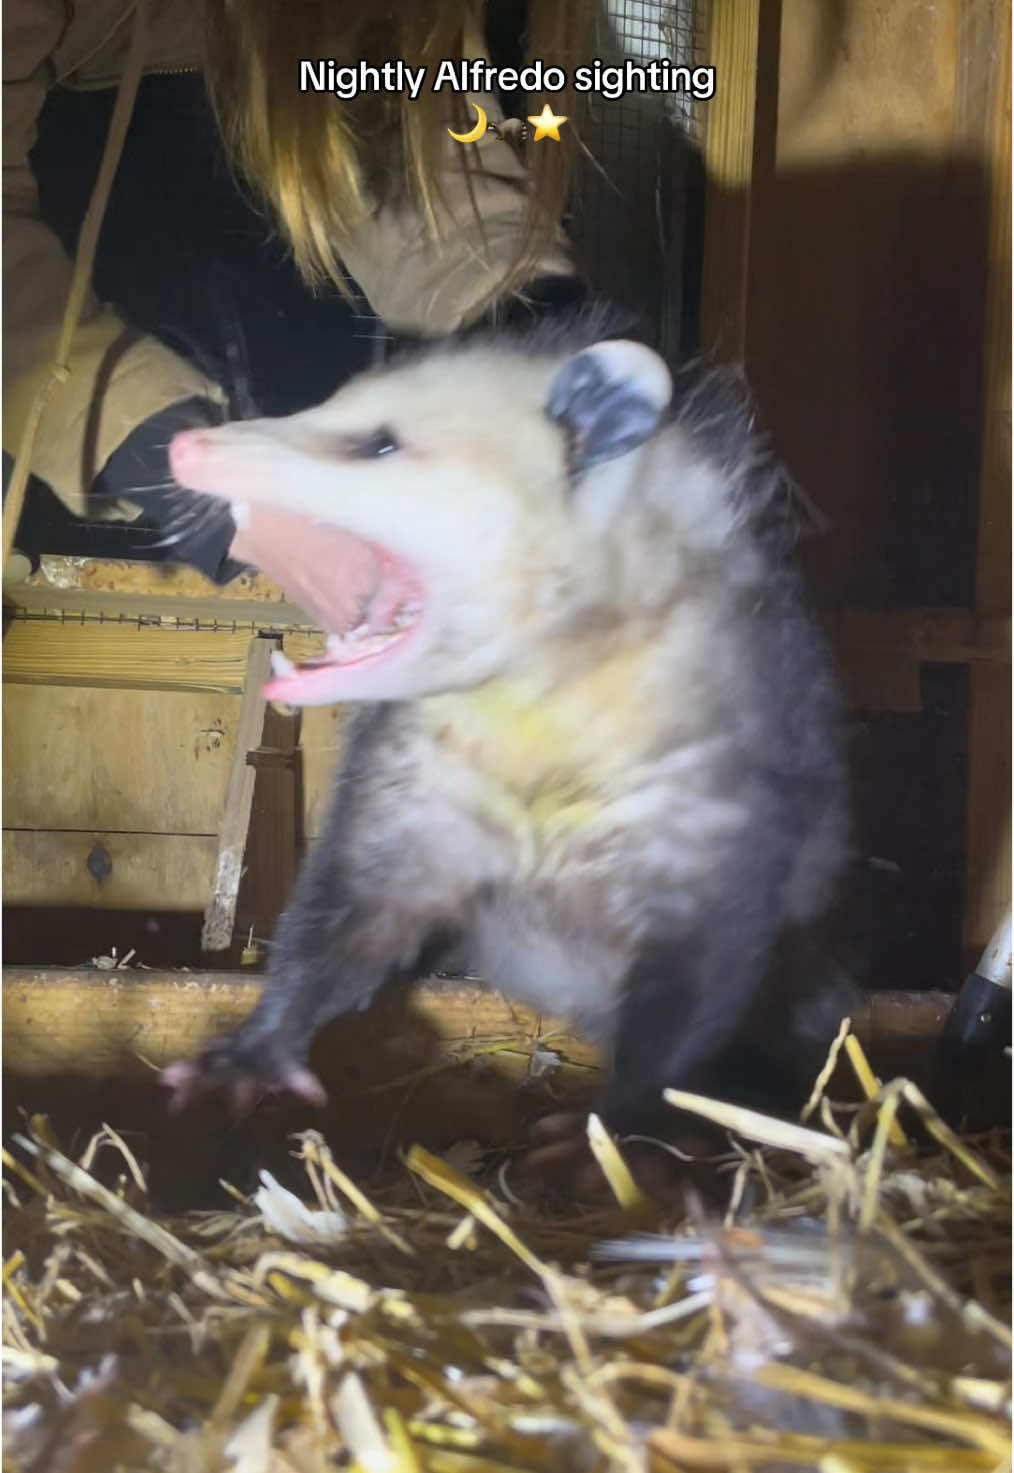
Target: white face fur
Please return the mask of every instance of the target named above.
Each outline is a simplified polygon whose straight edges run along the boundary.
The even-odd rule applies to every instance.
[[[298,669],[283,663],[267,694],[293,704],[408,698],[469,686],[510,669],[555,620],[603,599],[615,574],[604,535],[638,480],[644,454],[669,403],[673,385],[662,359],[636,343],[610,340],[570,356],[534,356],[500,345],[442,350],[384,372],[361,376],[319,407],[283,419],[246,421],[176,435],[170,449],[172,472],[183,487],[230,501],[238,528],[232,554],[263,568],[332,636],[327,661]]]

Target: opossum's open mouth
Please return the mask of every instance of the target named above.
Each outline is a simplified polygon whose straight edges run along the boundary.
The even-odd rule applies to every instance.
[[[233,505],[237,532],[232,544],[232,556],[251,563],[276,582],[327,635],[326,651],[298,665],[279,652],[273,656],[274,677],[263,690],[266,697],[295,705],[324,704],[354,695],[350,672],[386,659],[411,636],[423,613],[421,584],[409,565],[387,549],[337,527],[264,505]]]

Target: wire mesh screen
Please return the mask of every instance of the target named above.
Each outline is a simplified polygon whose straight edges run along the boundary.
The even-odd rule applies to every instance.
[[[701,142],[704,105],[687,89],[653,93],[632,91],[615,98],[589,93],[580,96],[577,123],[582,145],[568,231],[580,261],[595,291],[643,318],[663,351],[674,353],[687,344],[686,313],[697,309],[686,290],[685,255],[693,206],[695,146]],[[628,60],[644,67],[654,61],[693,68],[707,65],[709,0],[602,0],[591,55],[605,66],[621,66]],[[355,322],[355,335],[373,339],[381,356],[391,335],[363,301]]]
[[[586,150],[575,195],[571,234],[595,288],[622,305],[643,315],[655,328],[661,348],[672,351],[681,343],[684,305],[684,259],[688,214],[688,194],[693,185],[692,150],[701,134],[701,107],[689,89],[656,93],[631,91],[614,99],[589,93],[579,124]],[[622,66],[627,59],[642,66],[657,61],[690,68],[707,64],[707,0],[605,0],[594,53],[606,64]]]

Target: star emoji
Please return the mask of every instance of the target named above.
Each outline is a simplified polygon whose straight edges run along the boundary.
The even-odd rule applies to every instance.
[[[559,127],[567,121],[567,117],[563,115],[554,115],[547,102],[540,115],[528,117],[527,121],[535,127],[533,141],[538,141],[544,137],[548,137],[560,142]]]

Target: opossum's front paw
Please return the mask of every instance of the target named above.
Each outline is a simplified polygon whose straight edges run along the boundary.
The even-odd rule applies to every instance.
[[[172,1092],[169,1107],[172,1112],[181,1111],[203,1097],[222,1091],[228,1092],[235,1113],[247,1114],[264,1094],[285,1094],[294,1096],[316,1106],[327,1103],[327,1095],[321,1083],[308,1067],[263,1039],[245,1039],[241,1033],[215,1040],[204,1048],[195,1060],[174,1062],[162,1071],[159,1081]]]

